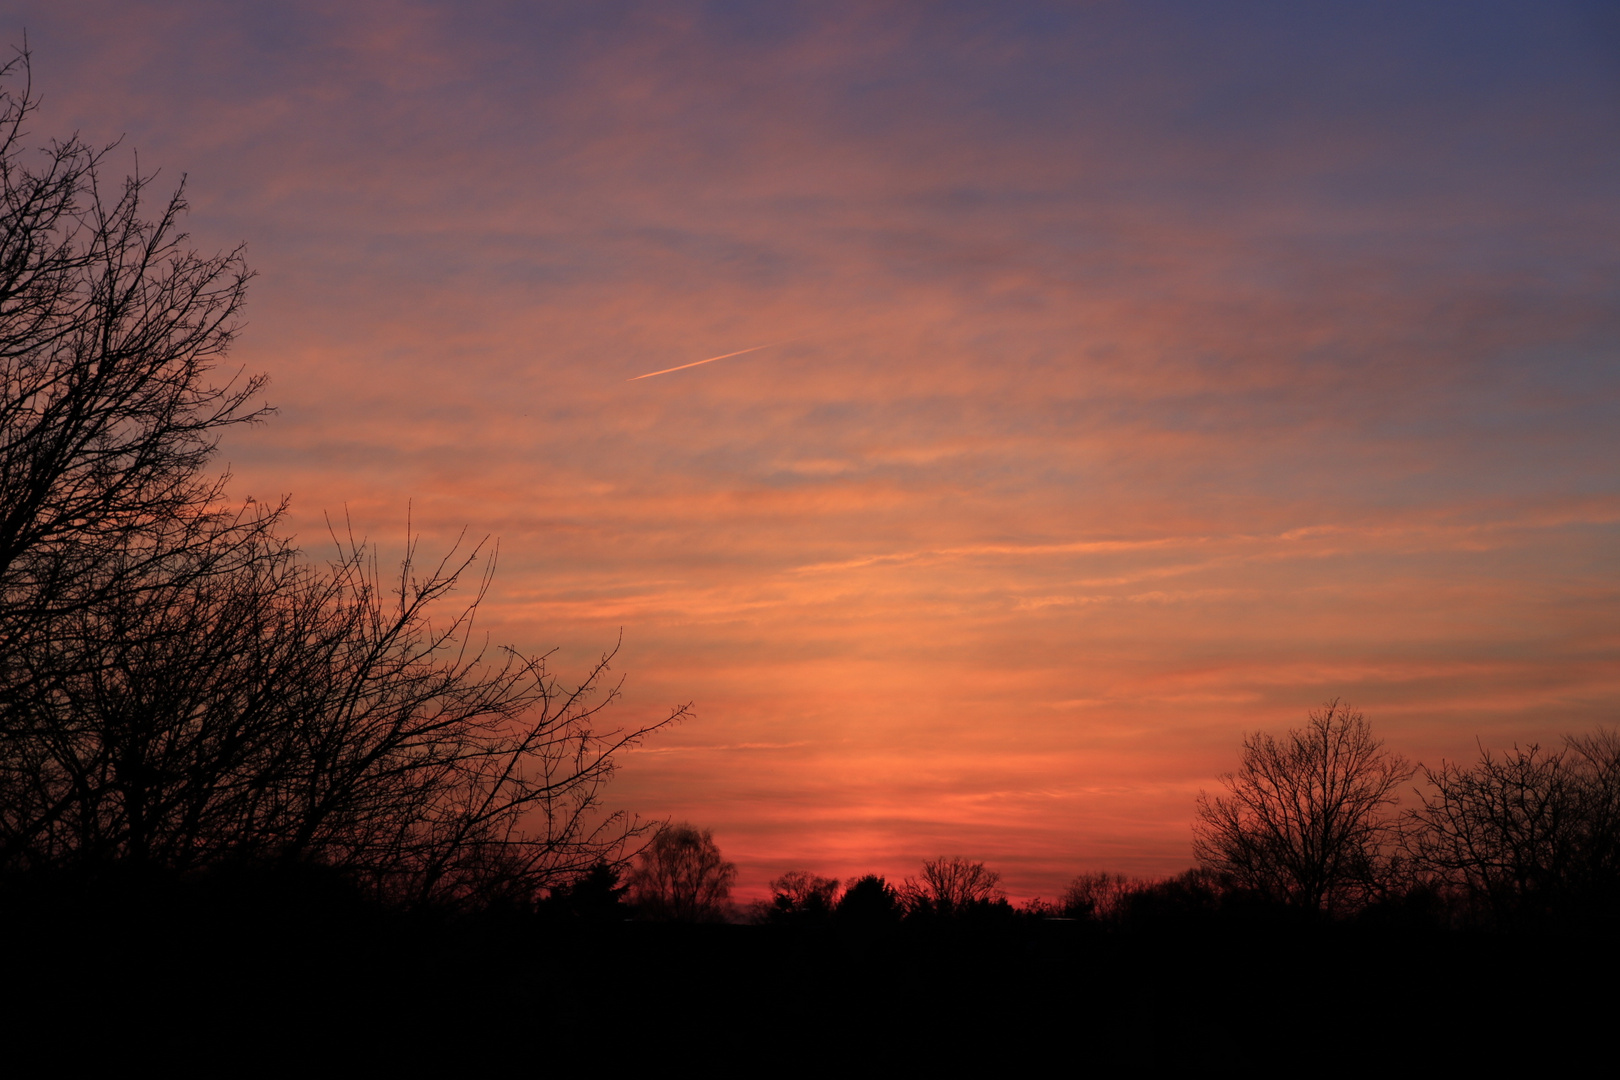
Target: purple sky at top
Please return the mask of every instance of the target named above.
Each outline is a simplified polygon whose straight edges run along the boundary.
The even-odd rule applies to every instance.
[[[1349,697],[1397,749],[1428,762],[1614,720],[1620,699],[1620,424],[1620,14],[1601,4],[223,4],[0,3],[0,25],[33,50],[38,135],[114,141],[107,175],[160,168],[159,188],[187,175],[194,242],[209,251],[242,243],[259,275],[234,362],[271,375],[275,420],[224,445],[238,495],[293,495],[293,526],[314,558],[332,512],[396,551],[406,515],[442,550],[464,526],[500,537],[500,569],[486,622],[501,639],[554,655],[564,678],[624,634],[622,717],[638,720],[691,700],[697,717],[630,756],[614,788],[621,805],[710,827],[752,891],[781,869],[906,874],[924,857],[958,852],[996,864],[1014,895],[1051,894],[1082,867],[1161,873],[1186,865],[1192,798],[1233,764],[1242,732],[1293,725],[1326,697]],[[773,348],[635,383],[629,377],[769,342]]]

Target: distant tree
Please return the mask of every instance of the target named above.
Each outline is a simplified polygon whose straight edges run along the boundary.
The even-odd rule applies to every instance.
[[[1229,880],[1219,872],[1206,868],[1194,868],[1164,879],[1132,882],[1117,898],[1112,919],[1132,926],[1145,927],[1195,923],[1211,918],[1219,912],[1230,895]]]
[[[1414,774],[1405,760],[1385,749],[1362,715],[1335,700],[1309,714],[1308,724],[1280,740],[1261,732],[1245,737],[1239,770],[1221,778],[1228,794],[1213,797],[1200,793],[1194,830],[1194,853],[1205,866],[1229,876],[1237,886],[1307,910],[1340,910],[1362,902],[1390,883],[1390,860],[1399,842],[1399,821],[1388,812],[1397,800],[1397,788]]]
[[[912,910],[947,917],[964,914],[979,908],[1006,901],[998,887],[1000,875],[983,864],[958,856],[942,856],[924,863],[919,879],[907,879],[903,894]]]
[[[1067,886],[1057,906],[1057,911],[1067,918],[1106,920],[1116,914],[1125,898],[1134,889],[1144,885],[1120,874],[1098,871],[1076,875]]]
[[[1605,728],[1588,735],[1567,737],[1566,744],[1574,759],[1573,766],[1581,779],[1583,811],[1582,857],[1579,863],[1579,882],[1586,899],[1609,918],[1620,918],[1620,729]]]
[[[723,921],[728,912],[730,890],[737,873],[735,865],[723,859],[709,829],[701,831],[687,823],[664,825],[638,855],[629,880],[629,900],[641,917],[658,921],[695,922]]]
[[[621,921],[627,916],[629,908],[622,902],[628,886],[620,883],[621,876],[617,869],[605,861],[599,861],[574,880],[554,886],[541,906],[542,914],[562,920],[595,924]]]
[[[793,870],[768,883],[772,893],[765,912],[766,921],[777,923],[805,923],[826,921],[830,918],[838,902],[839,884],[838,879],[818,876],[804,870]]]
[[[1620,733],[1606,729],[1589,736],[1567,737],[1562,751],[1547,751],[1536,745],[1497,755],[1485,750],[1472,768],[1445,762],[1437,769],[1423,769],[1433,794],[1420,794],[1422,804],[1410,813],[1409,849],[1417,866],[1440,883],[1462,889],[1492,920],[1504,925],[1520,925],[1559,917],[1620,916]]]
[[[898,890],[889,884],[881,875],[870,874],[849,880],[834,915],[839,922],[861,926],[882,926],[897,923],[905,910]]]

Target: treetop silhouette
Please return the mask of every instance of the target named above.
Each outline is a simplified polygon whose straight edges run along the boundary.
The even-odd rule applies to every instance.
[[[1387,885],[1389,861],[1399,843],[1398,820],[1387,811],[1396,801],[1398,788],[1415,772],[1403,758],[1384,749],[1362,714],[1335,700],[1310,713],[1307,724],[1279,739],[1261,732],[1244,737],[1240,769],[1221,778],[1227,795],[1199,795],[1194,828],[1194,855],[1205,865],[1227,875],[1240,886],[1290,905],[1315,911],[1353,905]]]

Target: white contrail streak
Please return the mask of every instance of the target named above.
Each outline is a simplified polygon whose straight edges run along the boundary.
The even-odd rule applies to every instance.
[[[626,381],[632,381],[669,373],[748,353],[773,346],[780,343],[770,343],[681,365],[633,377]]]

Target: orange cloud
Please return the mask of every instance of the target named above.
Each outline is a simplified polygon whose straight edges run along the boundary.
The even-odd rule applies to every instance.
[[[900,874],[945,851],[991,860],[1016,896],[1053,895],[1081,867],[1164,873],[1187,864],[1191,800],[1233,762],[1243,731],[1292,725],[1324,697],[1349,697],[1407,755],[1428,760],[1610,720],[1620,699],[1614,423],[1616,161],[1595,60],[1567,42],[1547,69],[1521,48],[1433,64],[1423,36],[1289,16],[1285,49],[1194,11],[1162,24],[1108,5],[1049,13],[1041,29],[911,5],[822,5],[743,26],[719,9],[634,4],[621,22],[564,6],[462,14],[414,3],[287,7],[274,16],[200,4],[64,4],[28,27],[45,106],[37,130],[117,138],[189,181],[200,246],[247,245],[260,276],[234,363],[269,372],[278,418],[224,446],[238,494],[294,494],[294,522],[310,556],[320,557],[330,511],[396,551],[406,515],[442,550],[465,525],[500,537],[500,571],[482,625],[577,672],[622,632],[627,719],[692,700],[697,718],[626,759],[613,795],[635,811],[710,825],[753,894],[782,869]],[[688,362],[751,340],[785,342],[757,364]]]

